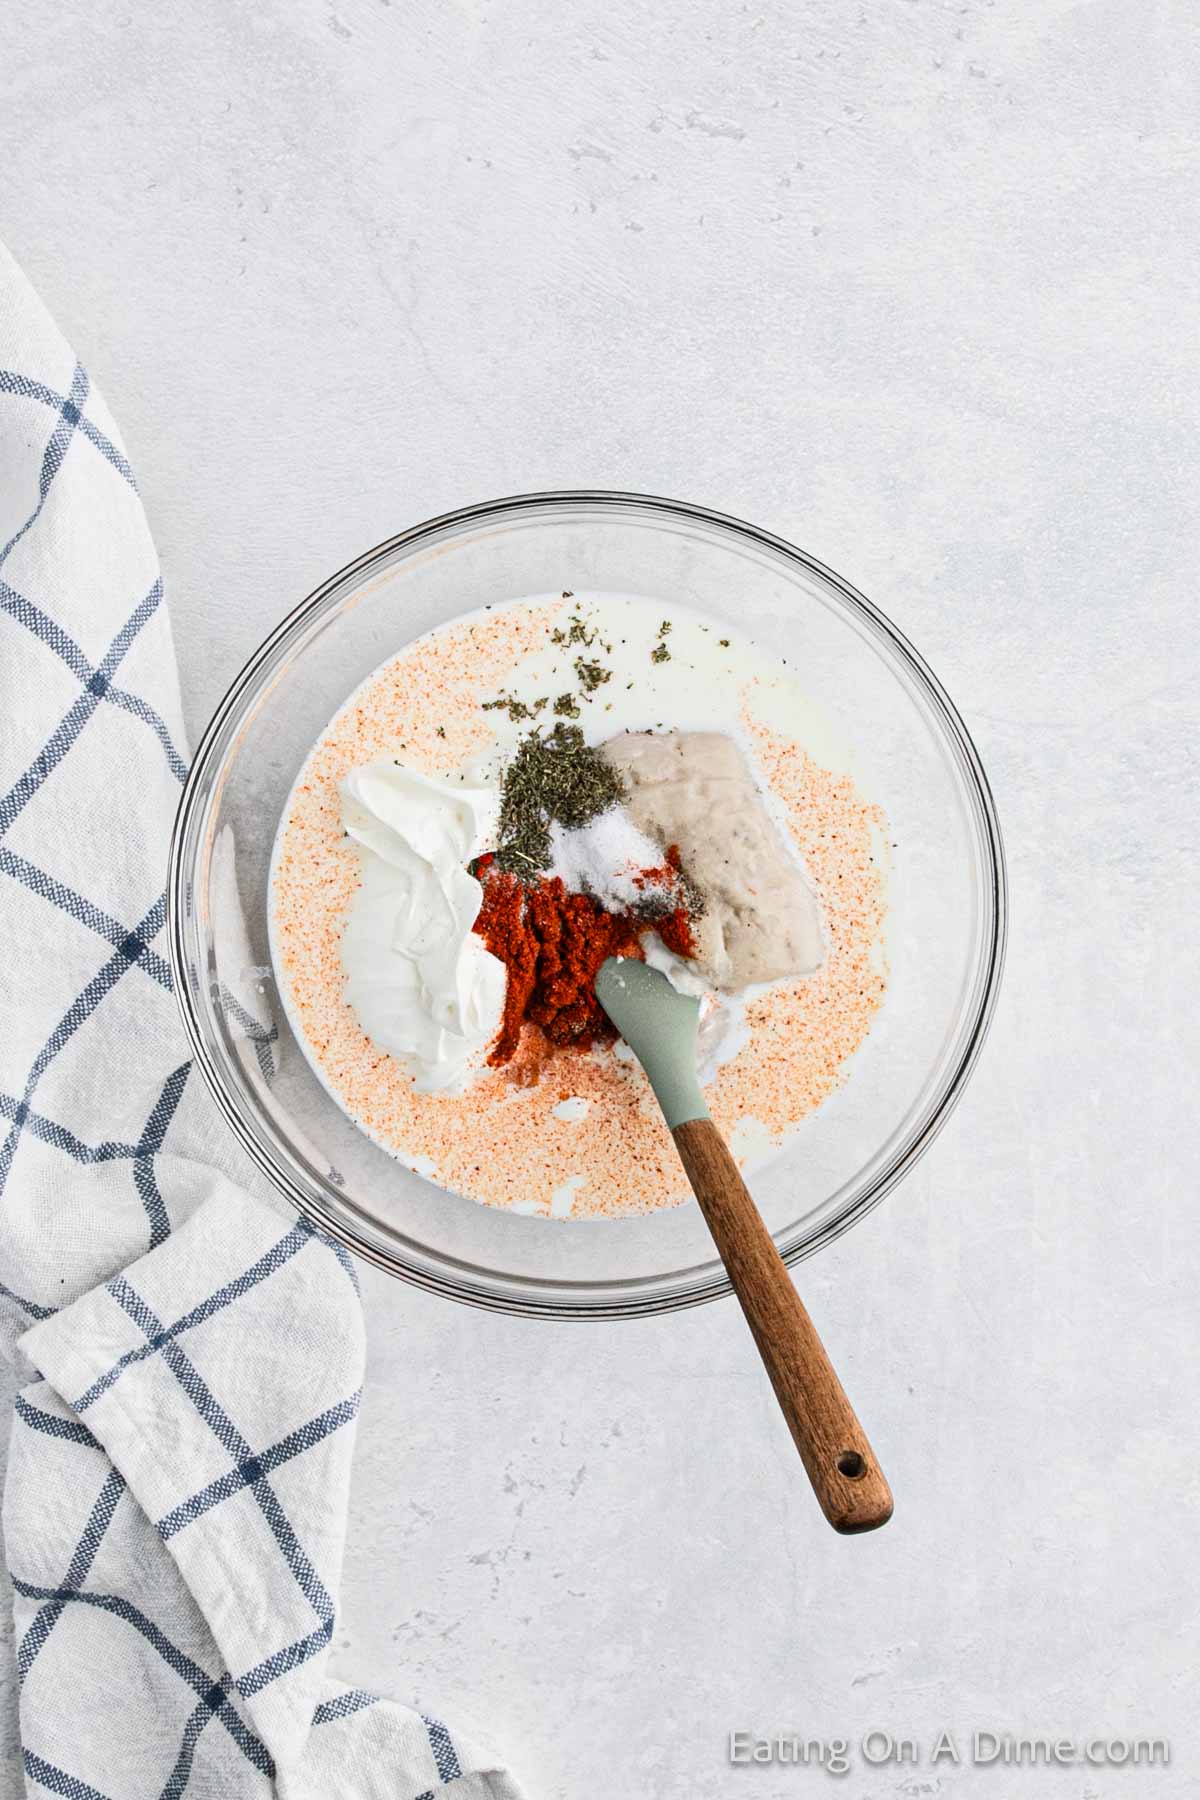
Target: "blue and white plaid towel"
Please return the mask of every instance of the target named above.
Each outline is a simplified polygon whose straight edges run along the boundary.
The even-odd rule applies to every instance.
[[[174,660],[156,557],[128,462],[103,402],[10,258],[0,249],[0,1224],[0,1331],[19,1372],[3,1516],[12,1587],[26,1791],[90,1800],[216,1795],[352,1800],[519,1799],[517,1786],[495,1761],[433,1720],[331,1681],[328,1674],[363,1357],[363,1330],[354,1272],[345,1254],[261,1193],[190,1071],[162,948],[165,847],[185,768]]]

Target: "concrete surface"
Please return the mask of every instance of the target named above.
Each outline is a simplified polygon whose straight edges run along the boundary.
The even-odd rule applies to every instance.
[[[1,227],[121,420],[163,557],[194,729],[267,628],[317,580],[372,542],[439,509],[509,491],[592,482],[708,501],[777,529],[841,570],[886,608],[944,678],[978,738],[1008,834],[1015,918],[1006,993],[982,1067],[950,1128],[902,1191],[804,1272],[804,1285],[887,1465],[899,1500],[894,1523],[873,1539],[837,1541],[818,1519],[732,1304],[667,1321],[579,1330],[481,1317],[366,1276],[371,1364],[336,1653],[342,1675],[490,1728],[539,1800],[781,1800],[796,1794],[1099,1797],[1198,1794],[1195,1392],[1197,939],[1191,855],[1195,769],[1194,543],[1196,42],[1184,0],[838,0],[553,4],[548,0],[69,1],[10,14],[0,92]],[[1167,1771],[930,1766],[940,1728],[1170,1737]],[[849,1775],[727,1764],[730,1730],[858,1737],[871,1726],[920,1740],[921,1766],[854,1763]]]

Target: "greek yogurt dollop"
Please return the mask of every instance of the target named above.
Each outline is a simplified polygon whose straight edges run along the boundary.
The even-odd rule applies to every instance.
[[[385,757],[354,770],[339,784],[343,829],[359,846],[362,880],[348,911],[341,943],[346,998],[366,1035],[388,1053],[406,1059],[420,1092],[462,1092],[499,1028],[505,998],[506,970],[471,930],[481,908],[482,888],[465,867],[494,835],[498,798],[494,789],[436,780]]]

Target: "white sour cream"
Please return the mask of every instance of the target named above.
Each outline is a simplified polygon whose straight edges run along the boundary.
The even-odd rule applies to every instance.
[[[497,797],[493,789],[429,778],[386,757],[352,771],[340,785],[343,829],[359,845],[362,879],[348,912],[341,943],[345,996],[366,1035],[383,1049],[409,1063],[419,1092],[462,1092],[499,1027],[506,989],[506,970],[472,931],[482,900],[482,888],[464,867],[494,837]]]

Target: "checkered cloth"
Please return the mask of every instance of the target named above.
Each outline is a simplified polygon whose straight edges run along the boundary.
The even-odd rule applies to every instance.
[[[519,1800],[517,1787],[492,1759],[433,1720],[328,1679],[364,1342],[354,1271],[346,1254],[259,1190],[189,1067],[162,949],[165,847],[185,768],[175,667],[156,557],[129,465],[105,406],[15,266],[0,250],[0,1227],[0,1335],[19,1372],[3,1513],[12,1588],[25,1790],[91,1800],[208,1795],[430,1800],[451,1786],[456,1800]],[[267,1057],[272,1032],[249,1021]]]

